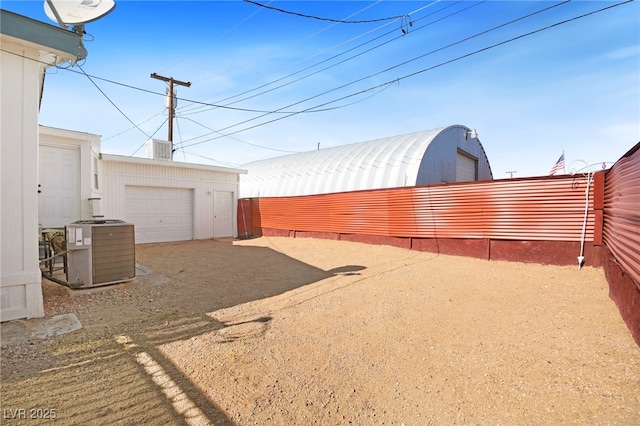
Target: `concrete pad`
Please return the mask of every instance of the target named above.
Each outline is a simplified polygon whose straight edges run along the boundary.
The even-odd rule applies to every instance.
[[[66,287],[67,293],[70,297],[78,296],[100,292],[108,290],[116,289],[127,288],[131,286],[136,282],[136,278],[133,279],[112,284],[90,287],[82,288],[76,288]]]
[[[2,347],[9,346],[7,345],[13,346],[17,345],[27,340],[26,324],[24,324],[24,320],[12,320],[14,321],[5,322],[0,325],[0,342]]]
[[[29,339],[43,339],[75,331],[82,327],[75,314],[71,313],[48,318],[35,318],[23,320],[18,320],[2,323],[1,328],[0,341],[3,346],[8,345],[17,345]]]
[[[35,320],[27,320],[27,326],[26,328],[29,338],[43,339],[50,337],[68,333],[80,329],[81,325],[74,313],[68,313],[49,318],[42,318]]]

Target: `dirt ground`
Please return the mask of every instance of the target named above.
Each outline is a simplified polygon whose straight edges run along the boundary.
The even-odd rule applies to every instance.
[[[338,241],[262,237],[243,241],[197,241],[136,246],[137,260],[150,271],[127,285],[90,294],[69,296],[64,286],[43,282],[46,317],[73,312],[83,325],[80,330],[43,340],[31,339],[15,344],[2,343],[2,424],[45,424],[53,416],[56,424],[241,425],[389,425],[492,424],[529,425],[640,424],[640,352],[609,296],[602,270],[488,261]]]

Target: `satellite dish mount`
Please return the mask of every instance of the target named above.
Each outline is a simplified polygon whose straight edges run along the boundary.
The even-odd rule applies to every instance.
[[[53,21],[58,23],[60,27],[65,29],[69,26],[73,25],[73,31],[79,34],[84,34],[84,24],[98,19],[109,13],[115,8],[115,4],[114,0],[45,0],[44,9],[47,16]]]

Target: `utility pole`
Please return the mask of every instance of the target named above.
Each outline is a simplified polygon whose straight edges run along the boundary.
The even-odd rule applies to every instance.
[[[171,160],[173,160],[173,121],[175,113],[174,104],[174,93],[173,88],[174,84],[183,86],[190,87],[191,83],[189,82],[185,82],[173,79],[172,77],[167,77],[161,76],[153,72],[150,76],[152,78],[164,81],[169,83],[169,103],[168,108],[169,112],[168,131],[168,140],[170,144]]]
[[[513,174],[517,173],[517,171],[507,171],[506,173],[510,175],[510,178],[513,178]]]

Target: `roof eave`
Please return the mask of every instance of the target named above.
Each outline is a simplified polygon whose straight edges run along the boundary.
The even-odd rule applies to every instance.
[[[15,39],[17,43],[27,43],[40,50],[45,49],[57,55],[62,62],[70,60],[76,62],[87,57],[87,52],[82,42],[82,36],[74,32],[4,10],[0,9],[0,34],[9,38]]]
[[[151,159],[138,157],[124,156],[112,154],[107,154],[101,153],[100,156],[102,160],[115,162],[126,163],[143,164],[168,167],[183,168],[195,169],[242,174],[246,174],[248,170],[209,165],[171,161],[167,160]]]

